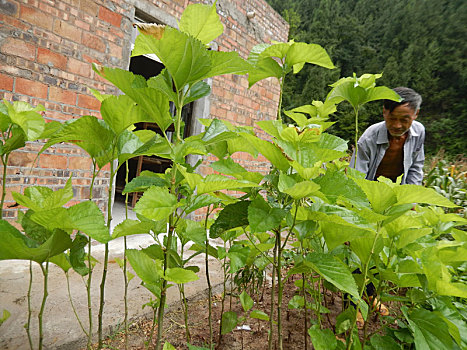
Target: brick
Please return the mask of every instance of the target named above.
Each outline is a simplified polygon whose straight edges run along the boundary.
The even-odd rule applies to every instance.
[[[40,156],[39,163],[39,167],[42,168],[62,169],[66,169],[67,165],[67,157],[65,156],[47,154],[43,154],[41,155]]]
[[[81,95],[81,93],[78,97],[78,106],[84,108],[95,110],[100,110],[100,102],[93,96],[85,95]]]
[[[13,78],[7,75],[1,74],[0,72],[0,90],[4,90],[13,91]]]
[[[22,5],[20,11],[20,19],[31,24],[50,30],[52,30],[53,20],[49,15],[43,12],[36,8],[33,8]]]
[[[87,33],[83,33],[82,42],[82,44],[90,48],[101,52],[105,52],[106,48],[106,47],[102,39],[94,35]]]
[[[74,0],[74,2],[78,2],[79,4],[79,9],[83,11],[94,16],[98,13],[99,9],[99,7],[95,2],[94,0],[82,0],[78,1]]]
[[[47,85],[41,83],[36,81],[33,81],[21,78],[16,78],[15,92],[21,94],[29,96],[33,96],[37,98],[43,99],[47,99]]]
[[[98,17],[108,23],[116,27],[120,27],[122,18],[122,15],[116,13],[106,8],[101,6],[99,9],[99,15]]]
[[[0,48],[0,52],[5,53],[3,54],[18,56],[28,60],[35,60],[35,53],[36,49],[34,45],[23,41],[19,39],[9,37],[11,38],[6,39],[2,46]]]
[[[40,63],[57,68],[61,69],[65,69],[67,63],[67,59],[64,55],[57,53],[45,48],[38,48],[37,55],[37,61]]]
[[[120,45],[116,45],[110,42],[107,43],[107,44],[109,48],[109,52],[108,52],[110,56],[120,59],[123,57],[122,52],[122,48]]]
[[[49,98],[50,100],[70,105],[75,105],[76,103],[76,98],[77,94],[75,92],[69,91],[68,90],[57,87],[50,87],[49,90]]]
[[[8,160],[8,166],[25,167],[31,167],[34,163],[37,154],[33,153],[25,152],[15,152],[10,155],[10,156]]]
[[[75,156],[69,158],[68,168],[70,169],[89,170],[91,169],[92,160],[88,157]]]
[[[91,73],[91,67],[90,63],[82,62],[73,58],[69,58],[68,60],[67,69],[69,72],[86,77],[89,77]]]
[[[54,23],[53,28],[54,33],[58,35],[73,41],[79,43],[81,42],[82,30],[64,21],[59,20],[55,19]]]

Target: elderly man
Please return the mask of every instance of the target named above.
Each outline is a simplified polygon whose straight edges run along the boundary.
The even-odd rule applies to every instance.
[[[398,87],[393,90],[400,95],[403,101],[399,102],[388,100],[383,101],[383,113],[384,121],[380,122],[369,127],[359,139],[357,157],[355,162],[355,152],[349,165],[366,174],[366,179],[375,180],[381,175],[394,181],[403,174],[402,184],[412,184],[421,185],[423,178],[424,150],[425,129],[423,125],[415,120],[417,118],[422,100],[421,96],[412,89],[404,87]]]

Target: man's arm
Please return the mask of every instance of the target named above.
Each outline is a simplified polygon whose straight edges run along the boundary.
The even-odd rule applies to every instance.
[[[422,185],[423,177],[424,179],[423,169],[425,157],[424,152],[425,129],[422,129],[420,137],[420,142],[421,144],[418,151],[413,155],[414,158],[412,164],[407,173],[407,177],[405,182],[408,184]]]

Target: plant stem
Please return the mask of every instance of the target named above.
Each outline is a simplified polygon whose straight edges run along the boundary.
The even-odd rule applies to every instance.
[[[278,291],[277,314],[277,325],[278,337],[279,349],[281,350],[283,349],[282,328],[282,319],[281,315],[282,305],[283,290],[282,275],[282,253],[281,234],[280,229],[276,231],[276,240],[278,243],[277,251],[278,249],[277,258],[277,277]]]
[[[358,119],[359,109],[354,107],[355,119],[355,164],[355,170],[356,168],[358,153],[358,132],[359,134]]]
[[[307,302],[306,298],[305,279],[305,275],[306,274],[302,273],[302,282],[303,280],[302,287],[302,291],[304,302],[304,349],[307,350],[308,348],[308,343],[307,345],[308,339],[308,335],[307,331],[308,329],[308,325],[307,316],[308,318],[307,311]]]
[[[281,115],[282,102],[283,96],[283,90],[285,75],[284,73],[279,82],[280,82],[280,89],[279,102],[277,114],[277,120],[279,120],[280,122],[281,118],[282,120]]]
[[[361,298],[365,289],[366,284],[365,284],[368,272],[368,267],[370,263],[372,256],[374,253],[375,245],[380,233],[380,231],[378,228],[378,232],[375,236],[369,256],[366,263],[365,262],[363,273],[363,281],[359,295],[360,297]],[[347,338],[346,350],[350,350],[351,346],[353,342],[353,331],[355,327],[357,319],[357,316],[360,309],[360,302],[362,301],[358,300],[356,306],[356,314],[351,326],[349,334],[350,334],[348,340]]]
[[[223,262],[223,291],[221,303],[221,318],[223,314],[224,313],[225,299],[226,292],[227,274],[227,270],[226,257],[224,257]],[[218,346],[220,346],[222,338],[222,322],[220,322],[219,325],[219,331]],[[224,246],[224,251],[226,248],[226,243],[225,241],[223,242]]]
[[[124,342],[124,346],[125,350],[127,350],[128,346],[128,286],[129,284],[127,272],[127,238],[128,237],[124,236],[124,248],[123,265],[124,287],[124,323],[125,331]],[[125,198],[125,219],[128,219],[128,193],[126,193]],[[126,169],[125,184],[128,184],[129,176],[129,165],[127,160],[125,163]]]
[[[27,334],[30,347],[31,350],[33,350],[33,346],[32,339],[30,331],[31,319],[32,315],[31,302],[31,292],[32,288],[33,276],[32,261],[29,261],[29,281],[27,297],[28,307],[28,315],[27,322],[25,326]]]
[[[92,262],[92,257],[91,253],[92,249],[92,241],[90,236],[88,239],[88,251],[87,260],[89,272],[88,270],[88,276],[86,286],[88,312],[89,328],[88,332],[87,349],[91,349],[92,344],[93,330],[93,325],[92,304],[91,289],[93,269]],[[93,197],[93,189],[94,185],[98,172],[96,169],[97,165],[95,160],[93,159],[92,164],[93,162],[93,169],[91,182],[90,187],[90,191],[89,200],[92,201]]]
[[[4,204],[6,193],[6,182],[7,170],[7,166],[9,154],[6,154],[0,158],[2,163],[3,170],[2,181],[2,185],[1,204],[1,215],[0,219],[3,219]]]
[[[104,262],[101,282],[100,287],[100,300],[98,318],[98,349],[102,348],[103,342],[103,316],[105,300],[105,286],[108,267],[109,251],[109,244],[105,242]],[[112,208],[111,209],[112,199],[112,189],[114,174],[114,165],[112,160],[110,163],[110,178],[108,192],[108,196],[107,209],[108,213],[107,218],[107,227],[109,231],[109,237],[111,234]]]
[[[212,348],[213,338],[212,315],[212,288],[210,280],[209,269],[208,253],[209,243],[209,239],[207,235],[206,236],[206,241],[205,260],[206,278],[208,286],[208,305],[209,313],[208,317],[209,327],[209,338],[210,340],[209,345],[211,350]],[[208,206],[205,218],[204,227],[205,227],[205,231],[207,234],[207,226],[208,218],[210,214],[210,206]]]
[[[272,282],[270,299],[271,299],[269,326],[268,343],[268,350],[272,350],[272,340],[274,331],[273,322],[274,311],[275,305],[274,306],[275,300],[275,280],[276,268],[275,268],[277,261],[277,253],[278,245],[280,245],[276,238],[275,243],[275,245],[273,249],[273,259],[272,278]]]
[[[73,302],[71,294],[70,283],[69,275],[68,270],[65,274],[67,282],[67,288],[69,300],[74,314],[79,324],[79,325],[86,337],[89,337],[88,332],[87,333],[80,319]]]
[[[43,346],[43,315],[45,308],[46,301],[48,296],[48,279],[49,263],[47,260],[45,268],[41,263],[40,266],[44,277],[43,282],[43,297],[40,310],[38,315],[39,329],[39,341],[38,350],[42,350]]]
[[[155,308],[153,308],[153,321],[151,329],[151,332],[148,344],[148,349],[151,344],[152,344],[153,336],[155,328],[156,321],[157,307]]]

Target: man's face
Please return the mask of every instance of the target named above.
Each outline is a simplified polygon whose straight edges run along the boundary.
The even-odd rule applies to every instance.
[[[383,115],[385,122],[387,128],[391,136],[399,137],[406,133],[410,128],[413,121],[417,118],[418,112],[413,110],[408,104],[398,106],[391,112],[383,107]]]

